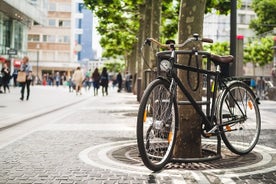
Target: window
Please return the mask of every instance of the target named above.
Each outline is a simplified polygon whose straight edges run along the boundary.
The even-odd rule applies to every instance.
[[[54,27],[56,26],[56,20],[54,19],[49,19],[48,24],[49,26]]]
[[[59,20],[59,27],[70,27],[71,23],[69,20]]]
[[[61,43],[70,43],[70,39],[69,36],[59,36],[58,38],[58,42]]]
[[[64,43],[70,43],[70,37],[68,36],[64,36]]]
[[[239,22],[237,23],[244,24],[246,23],[246,18],[245,14],[240,14],[239,17]]]
[[[49,5],[48,10],[51,11],[56,11],[56,3],[49,3]]]
[[[39,42],[40,41],[39,36],[40,35],[34,34],[29,34],[28,37],[28,41],[31,42]]]
[[[65,12],[71,12],[71,5],[69,4],[59,4],[58,9],[58,11]]]
[[[55,38],[56,38],[55,35],[43,35],[43,42],[55,42],[56,41]]]

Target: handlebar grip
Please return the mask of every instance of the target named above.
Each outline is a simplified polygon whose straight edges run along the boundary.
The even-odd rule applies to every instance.
[[[144,45],[149,45],[150,47],[151,43],[151,39],[149,38],[148,38],[144,41]]]
[[[213,43],[213,39],[207,38],[202,38],[202,42]]]

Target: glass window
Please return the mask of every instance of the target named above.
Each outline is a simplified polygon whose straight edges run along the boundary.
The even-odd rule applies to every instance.
[[[59,43],[63,43],[63,36],[58,36],[58,41]]]
[[[58,10],[62,12],[71,12],[71,5],[69,4],[59,4]]]
[[[56,42],[56,40],[54,39],[56,39],[55,35],[43,35],[43,42]]]
[[[59,20],[59,27],[70,27],[71,23],[69,20]]]
[[[14,48],[18,50],[21,50],[23,46],[22,42],[23,38],[23,28],[21,24],[19,22],[15,21],[13,22],[14,28]]]
[[[41,41],[39,39],[39,35],[37,34],[29,34],[28,37],[28,41],[32,42],[36,42]]]
[[[244,24],[246,23],[246,18],[245,14],[240,14],[239,17],[239,22],[237,23]]]
[[[49,3],[49,7],[48,10],[51,11],[56,11],[56,3]]]
[[[49,19],[48,24],[50,26],[55,27],[56,25],[56,20],[54,19]]]
[[[70,37],[68,36],[64,36],[64,43],[70,43]]]

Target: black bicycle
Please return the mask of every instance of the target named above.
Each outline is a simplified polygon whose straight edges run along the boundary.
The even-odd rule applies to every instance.
[[[201,38],[196,34],[189,38],[182,44],[162,44],[152,38],[146,39],[145,44],[149,44],[154,43],[161,47],[169,49],[168,51],[157,52],[157,65],[158,77],[151,82],[145,90],[141,99],[137,119],[137,142],[140,155],[145,166],[154,171],[161,170],[171,159],[179,124],[179,117],[178,106],[187,102],[194,107],[202,120],[202,135],[205,137],[219,136],[224,142],[228,149],[237,154],[241,155],[249,153],[255,146],[258,141],[261,128],[261,119],[258,105],[259,103],[255,95],[248,85],[239,79],[227,79],[222,76],[220,66],[234,61],[234,57],[230,55],[228,56],[221,56],[198,50],[194,48],[190,50],[177,50],[174,48],[180,48],[191,42],[205,42],[212,43],[213,41],[207,38]],[[178,69],[199,74],[204,75],[211,92],[207,93],[205,101],[196,101],[188,91],[177,75]],[[184,65],[177,62],[181,55],[188,55],[189,60],[194,57],[197,63],[200,57],[204,60],[207,60],[207,68],[203,69],[197,66]],[[187,98],[188,102],[177,101],[177,87]],[[215,71],[211,70],[211,62],[216,67]],[[206,104],[205,110],[201,107]]]

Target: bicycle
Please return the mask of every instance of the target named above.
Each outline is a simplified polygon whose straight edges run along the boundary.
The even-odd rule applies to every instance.
[[[152,38],[147,38],[144,45],[154,43],[161,47],[170,49],[170,51],[162,51],[157,53],[157,70],[158,76],[146,88],[141,99],[137,117],[137,143],[140,156],[145,166],[151,170],[156,171],[160,170],[171,160],[179,124],[179,118],[178,105],[183,105],[187,102],[177,101],[177,93],[176,88],[178,87],[183,94],[187,97],[188,103],[193,106],[202,120],[202,135],[208,138],[214,136],[219,136],[223,141],[228,149],[234,153],[241,155],[247,154],[254,148],[258,141],[261,128],[261,119],[258,105],[259,102],[255,95],[248,85],[237,79],[226,80],[221,74],[220,65],[230,63],[234,61],[234,57],[230,55],[226,56],[215,55],[195,48],[191,50],[176,50],[176,48],[180,48],[191,42],[205,42],[212,43],[213,41],[207,38],[200,38],[198,34],[194,34],[193,37],[189,38],[182,44],[163,44]],[[209,88],[212,93],[207,93],[207,101],[196,101],[190,94],[177,75],[179,69],[198,73],[206,76]],[[191,56],[195,57],[197,62],[199,57],[207,58],[207,69],[202,69],[198,67],[185,65],[177,63],[177,56],[181,54],[190,54],[189,61]],[[210,70],[210,62],[215,65],[216,71]],[[202,110],[201,105],[206,105],[206,111]],[[211,80],[213,80],[213,85],[211,85]]]

